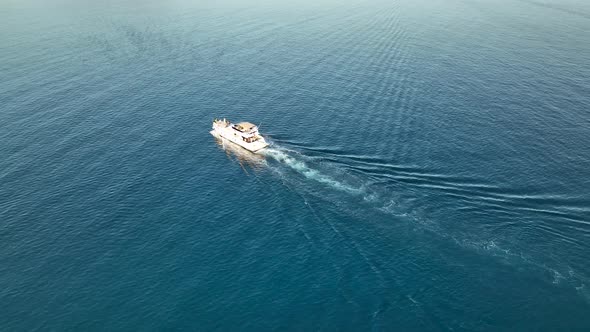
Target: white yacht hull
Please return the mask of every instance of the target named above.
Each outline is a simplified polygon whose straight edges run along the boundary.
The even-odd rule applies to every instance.
[[[269,146],[269,145],[266,141],[262,140],[255,141],[250,143],[244,141],[241,136],[239,136],[230,126],[225,128],[216,128],[210,131],[213,136],[221,138],[231,142],[243,148],[252,152],[256,152],[261,150]]]

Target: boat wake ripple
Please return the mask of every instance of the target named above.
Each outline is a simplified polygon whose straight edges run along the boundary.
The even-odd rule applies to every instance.
[[[301,174],[307,178],[329,186],[338,190],[355,194],[362,194],[364,191],[362,187],[357,188],[336,179],[308,166],[304,161],[296,159],[284,149],[270,148],[260,152],[263,154],[274,159],[279,162],[287,166]]]
[[[312,180],[336,191],[350,194],[345,196],[333,196],[329,191],[312,189],[303,184],[301,194],[307,197],[307,191],[329,200],[342,211],[360,218],[366,218],[367,212],[385,214],[408,221],[420,230],[435,234],[439,237],[462,248],[516,265],[523,265],[546,276],[547,280],[554,284],[566,283],[573,286],[585,298],[590,299],[587,293],[587,286],[590,282],[590,278],[571,267],[567,262],[560,263],[540,252],[527,253],[527,243],[510,243],[511,233],[504,234],[502,227],[509,229],[515,225],[503,225],[501,220],[505,219],[498,220],[499,226],[477,224],[474,219],[470,221],[470,226],[464,229],[449,229],[447,225],[431,219],[440,213],[432,210],[425,202],[440,189],[448,189],[454,196],[465,195],[463,201],[469,205],[486,197],[485,192],[492,197],[497,194],[500,206],[508,203],[508,208],[519,200],[510,202],[510,194],[503,195],[498,187],[483,182],[450,177],[402,165],[387,167],[381,164],[377,168],[359,164],[361,158],[352,158],[349,163],[341,161],[335,163],[333,154],[313,153],[309,155],[275,144],[262,153],[276,163],[269,163],[269,167],[291,181],[299,181],[287,174],[282,166],[286,166],[304,179]],[[512,208],[512,212],[506,209],[509,219],[518,216],[519,209]],[[519,225],[527,232],[538,231],[539,225],[534,230],[527,225]],[[395,180],[394,184],[383,182],[383,176],[388,180]],[[432,194],[424,193],[431,191],[431,187],[437,188]],[[503,242],[501,234],[507,235],[507,240]],[[495,231],[488,231],[489,227],[498,227]],[[409,185],[405,182],[408,175],[411,179]],[[375,162],[370,160],[369,164],[375,167]],[[481,206],[487,206],[485,198]],[[330,227],[343,227],[337,224]]]

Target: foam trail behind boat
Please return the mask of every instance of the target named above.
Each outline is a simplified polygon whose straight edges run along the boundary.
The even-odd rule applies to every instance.
[[[307,178],[327,185],[338,190],[360,195],[364,190],[361,188],[356,188],[333,178],[319,171],[308,166],[304,161],[296,159],[285,150],[274,148],[269,148],[259,152],[265,155],[272,158],[298,172]]]

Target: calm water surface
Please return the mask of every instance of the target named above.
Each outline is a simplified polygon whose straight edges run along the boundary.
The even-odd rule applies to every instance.
[[[57,1],[10,0],[0,3],[0,329],[4,331],[45,330],[250,330],[404,331],[421,330],[590,330],[590,10],[587,1],[519,0],[379,0],[267,2],[231,1]],[[214,116],[257,122],[274,146],[257,157],[216,140],[207,132]]]

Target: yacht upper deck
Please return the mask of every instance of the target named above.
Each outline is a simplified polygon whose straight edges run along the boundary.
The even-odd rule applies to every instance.
[[[241,122],[234,125],[233,128],[241,132],[248,133],[256,130],[257,128],[257,126],[249,122]]]

